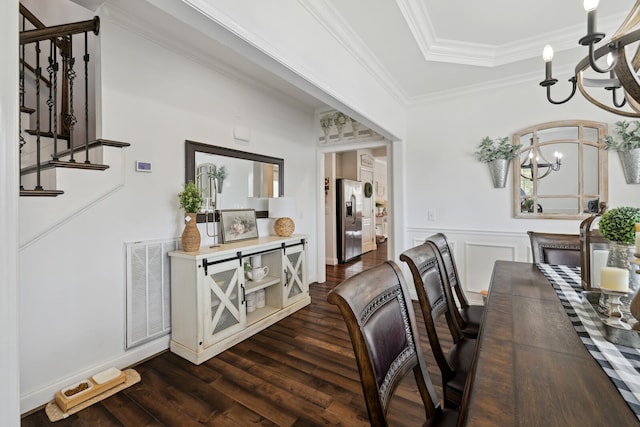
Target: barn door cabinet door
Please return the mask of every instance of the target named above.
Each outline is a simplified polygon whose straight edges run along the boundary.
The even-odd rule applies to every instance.
[[[283,255],[284,275],[284,300],[283,305],[286,307],[304,298],[308,295],[308,286],[306,266],[306,252],[303,244],[286,248]]]
[[[204,269],[200,269],[201,274],[200,281],[200,289],[203,294],[201,299],[204,324],[203,329],[203,338],[202,347],[208,347],[216,342],[237,332],[244,328],[246,317],[246,312],[243,299],[243,270],[236,259],[235,259],[208,267],[206,275]]]

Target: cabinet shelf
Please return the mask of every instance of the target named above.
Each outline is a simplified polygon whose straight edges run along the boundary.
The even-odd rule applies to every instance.
[[[247,313],[246,318],[247,326],[264,319],[269,316],[281,310],[280,308],[273,307],[268,305],[260,308],[257,308],[252,312]]]
[[[259,281],[246,280],[245,285],[245,293],[248,294],[270,286],[280,284],[281,278],[273,276],[267,276]]]

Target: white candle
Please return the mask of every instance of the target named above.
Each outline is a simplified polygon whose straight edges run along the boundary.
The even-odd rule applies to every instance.
[[[636,255],[638,255],[640,257],[639,253],[640,255],[640,223],[636,223],[635,226],[635,231],[636,251]]]
[[[629,270],[621,268],[613,267],[601,267],[601,287],[606,289],[621,292],[628,292],[629,288]]]
[[[600,287],[601,283],[601,268],[606,266],[609,252],[608,250],[594,250],[592,256],[592,269],[591,267],[592,275],[592,280],[591,287]]]

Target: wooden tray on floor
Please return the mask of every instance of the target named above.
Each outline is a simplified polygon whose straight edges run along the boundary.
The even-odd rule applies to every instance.
[[[108,389],[101,393],[77,405],[72,407],[65,413],[56,403],[55,399],[48,403],[45,408],[45,412],[52,423],[53,422],[61,420],[111,396],[120,391],[129,387],[134,384],[138,383],[141,379],[140,375],[133,369],[126,369],[122,372],[125,374],[125,381],[112,388]]]

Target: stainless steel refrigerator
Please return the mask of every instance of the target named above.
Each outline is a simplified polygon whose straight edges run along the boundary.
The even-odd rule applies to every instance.
[[[336,184],[337,206],[336,204],[337,222],[337,239],[338,259],[339,263],[344,263],[362,254],[362,219],[363,197],[363,186],[362,182],[345,179],[337,179]]]

